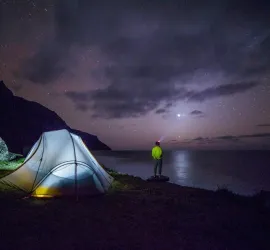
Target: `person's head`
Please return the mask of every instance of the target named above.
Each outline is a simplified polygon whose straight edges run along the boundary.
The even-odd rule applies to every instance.
[[[160,146],[160,142],[158,141],[156,141],[155,144],[156,146]]]

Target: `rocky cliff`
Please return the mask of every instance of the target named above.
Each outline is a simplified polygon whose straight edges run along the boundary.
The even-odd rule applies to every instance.
[[[110,150],[110,148],[99,140],[96,136],[80,131],[72,129],[54,112],[38,103],[26,100],[20,97],[14,96],[12,92],[5,85],[3,81],[0,81],[0,135],[6,143],[8,145],[9,151],[16,153],[26,154],[31,147],[33,145],[43,132],[54,130],[65,129],[69,130],[71,132],[80,136],[90,150]]]

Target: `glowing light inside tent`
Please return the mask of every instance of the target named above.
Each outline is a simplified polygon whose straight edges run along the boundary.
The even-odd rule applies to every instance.
[[[34,197],[53,197],[53,195],[49,195],[47,194],[49,190],[50,189],[46,186],[39,186],[32,195]],[[50,192],[52,191],[51,189]]]

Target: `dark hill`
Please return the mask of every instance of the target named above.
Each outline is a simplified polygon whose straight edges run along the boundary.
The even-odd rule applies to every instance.
[[[3,81],[0,81],[0,112],[1,116],[0,127],[0,137],[2,137],[8,146],[10,152],[26,154],[43,132],[61,129],[66,129],[75,134],[80,136],[90,150],[111,150],[108,146],[103,143],[95,136],[87,133],[72,129],[54,112],[48,109],[40,104],[26,100],[20,97],[14,96],[12,92],[5,85]]]

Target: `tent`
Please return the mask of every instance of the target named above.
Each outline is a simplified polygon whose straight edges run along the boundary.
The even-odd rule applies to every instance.
[[[112,183],[113,179],[100,165],[85,145],[80,137],[64,129],[62,130],[52,131],[43,133],[39,139],[32,148],[21,166],[17,170],[1,179],[1,182],[13,186],[22,190],[35,197],[51,197],[67,195],[92,195],[106,192]]]

